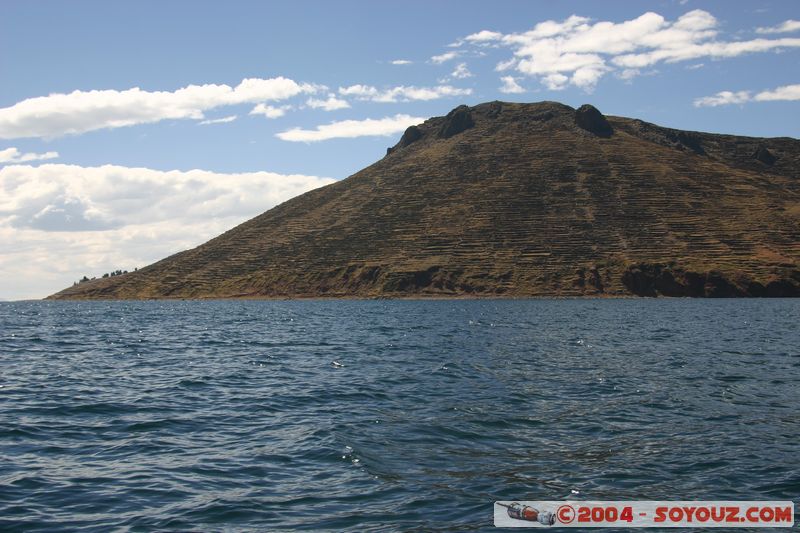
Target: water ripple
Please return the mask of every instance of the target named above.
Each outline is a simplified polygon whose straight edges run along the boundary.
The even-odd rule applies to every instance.
[[[188,530],[491,531],[491,502],[500,499],[794,499],[800,492],[797,466],[800,398],[795,389],[800,377],[800,300],[536,300],[528,301],[405,301],[0,303],[0,530],[167,531]]]

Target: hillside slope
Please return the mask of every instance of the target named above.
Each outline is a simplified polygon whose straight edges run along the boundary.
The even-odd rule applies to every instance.
[[[591,105],[576,109],[553,102],[526,104],[492,102],[470,107],[460,106],[447,115],[411,127],[383,159],[342,181],[296,197],[191,250],[184,251],[129,274],[81,283],[49,297],[56,299],[285,297],[645,295],[696,296],[800,296],[800,141],[787,138],[764,139],[673,130],[629,118],[605,117]]]

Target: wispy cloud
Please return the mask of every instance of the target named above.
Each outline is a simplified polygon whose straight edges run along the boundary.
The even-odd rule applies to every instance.
[[[35,153],[31,152],[25,153],[20,152],[16,147],[11,147],[6,149],[0,150],[0,164],[11,164],[53,159],[59,157],[58,152],[52,151],[41,153]]]
[[[760,27],[756,29],[756,32],[760,34],[768,34],[787,33],[791,32],[800,31],[800,21],[789,19],[778,25],[770,27]]]
[[[724,40],[719,37],[719,22],[710,13],[697,9],[688,12],[671,22],[655,12],[647,12],[636,18],[621,22],[603,21],[593,22],[589,18],[573,15],[561,21],[548,20],[537,24],[528,32],[507,34],[486,30],[466,36],[461,42],[483,46],[488,43],[512,49],[512,57],[499,61],[497,71],[513,69],[523,75],[536,78],[550,90],[560,90],[572,85],[590,92],[605,75],[612,72],[627,71],[625,77],[629,79],[642,69],[664,62],[671,63],[708,57],[716,59],[736,57],[744,54],[773,51],[785,48],[800,47],[800,39],[792,38],[766,39],[762,38],[737,41]],[[794,21],[787,21],[786,28],[791,28]]]
[[[404,114],[397,114],[396,116],[379,119],[345,120],[318,126],[312,130],[296,128],[281,132],[276,135],[280,139],[293,142],[315,142],[339,138],[351,138],[367,136],[389,136],[403,131],[410,126],[424,122],[424,118],[411,116]]]
[[[408,65],[413,63],[412,61],[404,59],[397,59],[397,60],[390,61],[392,65]]]
[[[430,58],[431,62],[435,64],[441,64],[456,58],[460,53],[456,51],[449,51],[439,55],[435,55]]]
[[[458,79],[463,79],[468,78],[473,76],[472,72],[468,69],[467,64],[462,62],[463,63],[459,63],[451,74],[452,77]]]
[[[503,33],[486,30],[482,30],[482,31],[475,33],[469,35],[464,38],[464,41],[475,43],[481,43],[497,41],[503,37]]]
[[[749,91],[740,91],[736,92],[728,91],[722,91],[711,96],[707,96],[695,99],[694,104],[695,107],[715,107],[723,105],[740,104],[750,101],[751,96]]]
[[[710,96],[701,97],[694,100],[694,107],[712,107],[735,104],[742,104],[753,101],[795,101],[800,100],[800,84],[782,86],[772,90],[766,90],[759,92],[754,95],[749,91],[722,91]]]
[[[339,88],[339,94],[345,96],[351,96],[357,99],[377,102],[390,103],[401,101],[426,101],[449,97],[470,95],[473,91],[467,88],[463,89],[447,85],[442,85],[431,87],[399,86],[386,89],[379,89],[373,86],[357,84],[352,86]]]
[[[757,101],[793,101],[800,100],[800,84],[795,84],[793,85],[788,85],[779,87],[773,90],[768,90],[758,93],[753,99]]]
[[[287,111],[291,109],[291,106],[273,106],[261,103],[255,106],[249,113],[251,115],[260,115],[269,119],[273,119],[281,117],[285,115]]]
[[[503,85],[499,88],[500,92],[508,94],[520,94],[525,92],[525,89],[519,85],[513,76],[505,76],[500,78],[503,83]]]
[[[334,94],[329,94],[327,100],[311,98],[306,101],[306,105],[315,109],[322,109],[326,111],[332,111],[341,109],[350,108],[350,104],[345,100],[337,98]]]
[[[200,125],[209,125],[225,123],[229,123],[234,121],[238,118],[237,114],[215,119],[210,119],[204,120],[198,123]]]
[[[70,134],[79,134],[99,129],[114,128],[157,122],[169,119],[205,119],[203,112],[222,106],[283,100],[305,93],[315,93],[322,88],[317,85],[297,82],[283,77],[266,79],[254,78],[244,80],[235,87],[211,84],[203,85],[190,85],[175,91],[145,91],[141,89],[76,91],[66,94],[55,94],[23,100],[12,106],[0,109],[0,138],[5,139],[28,137],[55,137]]]

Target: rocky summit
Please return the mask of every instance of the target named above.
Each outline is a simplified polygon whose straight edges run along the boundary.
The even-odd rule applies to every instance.
[[[605,116],[590,104],[574,108],[553,102],[527,104],[494,102],[462,107],[409,128],[381,160],[342,181],[298,196],[236,227],[206,243],[130,273],[83,282],[49,297],[56,299],[339,297],[574,296],[800,296],[800,141],[789,138],[756,138],[675,130],[628,118]]]

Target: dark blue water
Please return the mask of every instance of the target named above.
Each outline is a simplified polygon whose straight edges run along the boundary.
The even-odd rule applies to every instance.
[[[800,497],[800,300],[535,300],[531,301],[399,301],[3,303],[0,312],[0,530],[172,531],[331,530],[492,530],[492,501],[579,499],[794,499]]]

